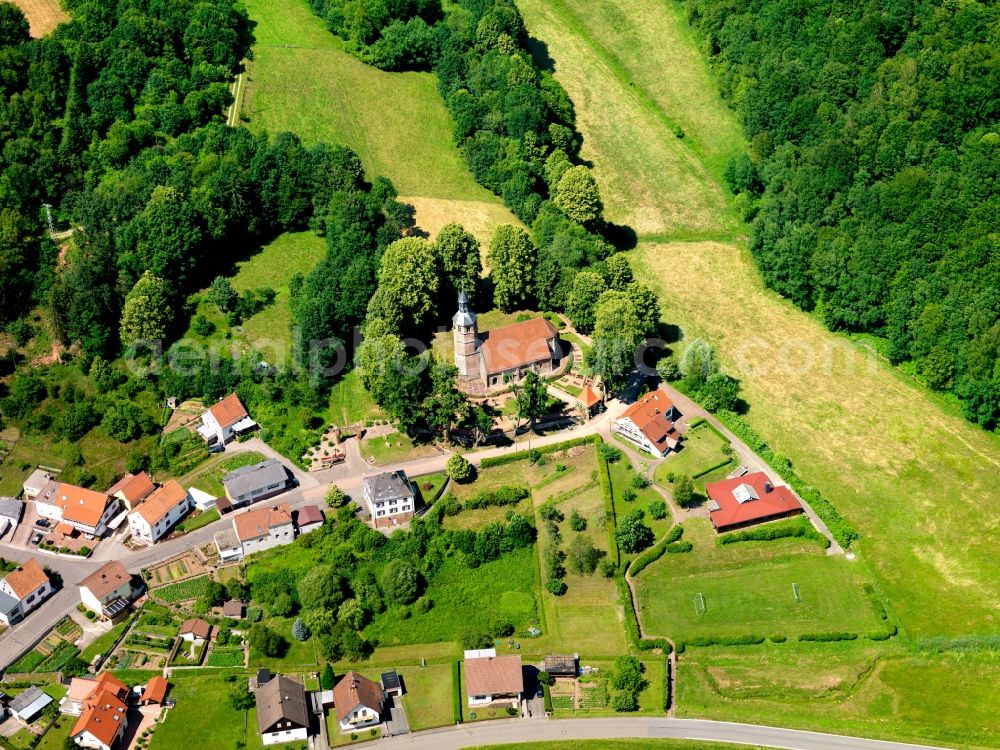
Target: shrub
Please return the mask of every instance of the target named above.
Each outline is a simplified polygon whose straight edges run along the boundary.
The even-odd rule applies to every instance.
[[[806,633],[799,635],[798,641],[815,642],[854,641],[859,637],[856,633],[844,632],[829,632],[825,633]]]
[[[263,618],[263,610],[258,607],[248,607],[246,613],[246,620],[252,624],[260,622]]]
[[[477,509],[500,506],[513,505],[528,497],[530,493],[526,487],[520,486],[505,486],[494,490],[482,490],[463,504],[466,509]]]
[[[586,530],[587,526],[587,520],[574,509],[571,514],[570,521],[570,526],[573,531],[581,532]]]
[[[686,553],[691,551],[693,548],[693,544],[685,539],[677,542],[671,543],[666,545],[666,552],[670,554]]]
[[[546,589],[555,596],[561,596],[565,594],[567,590],[567,585],[561,580],[553,578],[548,580],[546,584]]]
[[[801,519],[769,524],[747,530],[728,533],[720,536],[717,542],[719,546],[748,541],[771,541],[786,538],[808,538],[823,542],[829,545],[829,540],[813,528],[807,522],[803,523]]]
[[[614,562],[607,558],[603,558],[598,565],[598,570],[603,577],[608,578],[612,578],[616,571],[616,566]]]
[[[621,498],[623,502],[630,503],[634,502],[637,498],[637,495],[635,491],[627,487],[621,494]]]
[[[598,450],[602,458],[609,464],[617,462],[622,459],[623,455],[622,451],[616,447],[606,444],[601,444]]]
[[[782,643],[786,642],[787,638],[785,635],[778,634],[774,634],[767,637],[772,643]]]
[[[651,517],[655,520],[661,520],[666,518],[668,509],[666,503],[662,500],[657,499],[650,503],[647,509]]]
[[[642,474],[636,473],[632,478],[631,483],[634,488],[639,489],[644,489],[650,486],[650,482],[648,478]]]
[[[473,479],[475,471],[471,463],[460,454],[454,454],[447,460],[446,469],[448,476],[454,481],[458,483],[466,483]]]

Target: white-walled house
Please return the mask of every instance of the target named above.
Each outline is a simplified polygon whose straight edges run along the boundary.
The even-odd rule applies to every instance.
[[[224,445],[237,435],[253,430],[257,427],[256,423],[250,418],[246,409],[236,394],[232,393],[212,406],[201,416],[201,424],[198,428],[199,434],[211,445],[216,443]]]
[[[128,726],[127,707],[124,700],[127,696],[127,688],[124,693],[115,686],[104,686],[97,689],[84,702],[80,716],[70,733],[71,738],[77,746],[94,750],[112,750],[121,740]]]
[[[658,389],[646,394],[624,411],[614,423],[615,432],[648,453],[656,457],[662,457],[679,446],[680,435],[673,422],[680,416],[674,404],[664,391]]]
[[[79,585],[81,601],[84,606],[102,618],[113,619],[125,611],[135,595],[131,576],[120,561],[111,561],[83,579]]]
[[[479,650],[465,651],[463,667],[465,673],[468,702],[470,707],[484,706],[496,703],[504,703],[517,707],[524,689],[524,682],[520,656],[516,655],[497,656],[495,649],[481,649]]]
[[[295,537],[294,524],[288,504],[284,505],[253,509],[237,515],[233,518],[234,529],[244,556],[278,546],[292,543]]]
[[[118,498],[99,492],[53,480],[48,483],[34,499],[35,507],[39,516],[56,522],[64,522],[88,538],[100,537],[107,531],[109,522],[114,518],[120,508],[120,502]]]
[[[416,493],[405,472],[401,470],[386,472],[363,478],[363,495],[375,528],[379,528],[398,525],[409,521],[415,510]]]
[[[351,670],[334,686],[333,695],[341,732],[349,732],[381,723],[384,703],[384,694],[381,685]]]
[[[170,480],[155,491],[128,516],[132,538],[144,544],[151,545],[163,537],[183,518],[191,511],[193,504],[189,493],[175,480]]]
[[[305,689],[302,683],[285,676],[274,676],[266,682],[258,685],[255,693],[258,723],[258,728],[265,746],[282,743],[307,740],[310,726],[308,703]]]
[[[54,591],[47,575],[37,559],[31,558],[0,579],[0,623],[9,626],[21,621],[29,612],[35,609]]]

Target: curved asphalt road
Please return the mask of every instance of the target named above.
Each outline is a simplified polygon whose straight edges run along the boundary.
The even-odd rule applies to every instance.
[[[602,718],[604,719],[529,720],[493,721],[422,732],[385,739],[377,743],[379,748],[423,750],[454,750],[485,745],[556,740],[580,740],[641,738],[699,740],[762,746],[792,750],[926,750],[931,746],[900,743],[763,726],[701,720],[657,718]]]

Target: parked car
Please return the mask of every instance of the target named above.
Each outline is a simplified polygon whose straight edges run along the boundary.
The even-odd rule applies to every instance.
[[[32,536],[30,541],[32,545],[38,545],[42,539],[42,535],[37,533]]]
[[[50,528],[51,522],[47,519],[42,518],[36,521],[36,526],[42,528]]]
[[[225,451],[225,445],[221,443],[214,443],[208,446],[208,452],[211,454],[217,453],[221,453]]]

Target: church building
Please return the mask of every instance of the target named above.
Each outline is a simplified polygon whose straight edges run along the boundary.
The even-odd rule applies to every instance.
[[[455,360],[461,382],[489,389],[519,380],[531,369],[543,374],[552,372],[558,368],[562,355],[562,350],[557,331],[546,318],[538,317],[479,334],[476,315],[471,309],[466,292],[459,294],[459,309],[453,319],[454,332]]]

